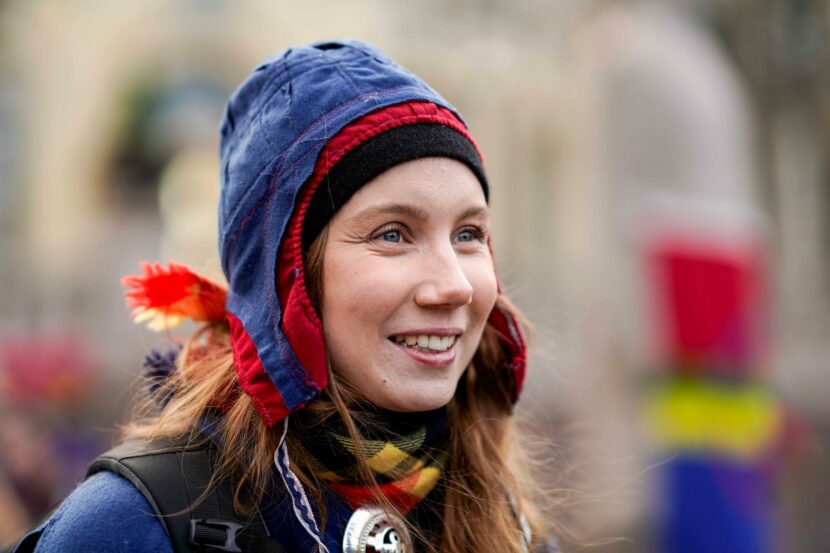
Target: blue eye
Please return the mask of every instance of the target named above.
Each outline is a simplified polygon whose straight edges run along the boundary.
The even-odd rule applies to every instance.
[[[482,233],[480,230],[472,228],[468,228],[461,231],[457,234],[457,240],[460,242],[471,242],[481,239]]]
[[[458,234],[458,240],[462,242],[467,242],[471,241],[475,239],[473,232],[469,230],[465,230]]]
[[[401,233],[396,230],[387,230],[381,234],[380,238],[385,241],[390,242],[397,243],[401,242],[402,238]]]
[[[402,244],[406,242],[409,235],[406,227],[399,223],[391,223],[383,227],[378,229],[371,234],[368,238],[372,242],[392,245],[393,244]]]

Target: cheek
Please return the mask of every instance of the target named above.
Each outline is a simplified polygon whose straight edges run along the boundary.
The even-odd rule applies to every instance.
[[[325,325],[325,319],[332,321],[357,320],[364,321],[378,321],[385,317],[399,302],[399,298],[404,292],[403,275],[398,274],[387,264],[371,258],[365,258],[359,261],[340,259],[333,255],[333,259],[324,267],[323,284],[323,306],[322,313]]]
[[[348,377],[354,372],[364,370],[368,360],[383,351],[383,342],[386,338],[386,322],[394,315],[406,294],[401,275],[396,274],[383,259],[364,256],[359,259],[338,254],[343,252],[337,252],[327,258],[323,276],[323,298],[321,316],[328,353],[333,368]]]
[[[476,325],[483,327],[490,313],[495,305],[498,294],[498,285],[496,275],[491,261],[488,259],[486,263],[477,263],[468,269],[467,276],[473,288],[473,303],[471,307],[472,315]]]
[[[356,272],[335,259],[328,259],[324,268],[321,319],[326,347],[332,369],[349,381],[359,381],[361,367],[359,351],[366,350],[366,341],[373,322],[368,318],[372,314],[373,298],[365,292],[367,287],[364,279],[358,278]]]

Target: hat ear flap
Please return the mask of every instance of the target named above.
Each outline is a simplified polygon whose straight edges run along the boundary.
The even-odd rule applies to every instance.
[[[503,292],[500,283],[497,283],[498,294],[496,304],[488,317],[488,323],[498,332],[506,349],[507,363],[512,374],[514,383],[514,392],[513,403],[517,402],[522,390],[526,372],[527,358],[527,349],[526,340],[519,321],[510,304]],[[494,265],[495,273],[495,259],[492,238],[488,236],[487,243]]]
[[[231,313],[228,313],[227,318],[229,324],[234,365],[240,387],[250,397],[255,408],[267,426],[271,427],[288,415],[290,411],[286,405],[278,387],[272,382],[264,368],[255,344],[241,321]]]
[[[500,290],[497,302],[490,314],[488,322],[498,333],[504,347],[507,358],[506,363],[512,375],[514,384],[514,391],[513,402],[517,402],[522,390],[526,372],[527,354],[526,341],[517,317],[510,309]]]

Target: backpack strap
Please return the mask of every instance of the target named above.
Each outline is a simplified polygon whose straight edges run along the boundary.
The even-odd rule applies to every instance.
[[[234,487],[228,478],[215,482],[208,489],[213,471],[217,451],[211,441],[206,439],[195,445],[168,440],[148,442],[137,440],[127,441],[96,458],[89,467],[86,477],[105,470],[113,472],[129,480],[142,493],[164,525],[174,550],[178,553],[194,552],[267,553],[284,553],[284,549],[270,536],[259,511],[249,518],[241,517],[233,508]]]

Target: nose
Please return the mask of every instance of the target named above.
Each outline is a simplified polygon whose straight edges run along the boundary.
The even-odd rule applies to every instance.
[[[435,252],[424,259],[422,281],[416,290],[415,297],[415,303],[422,307],[438,307],[453,308],[469,304],[473,293],[473,288],[462,267],[455,251],[450,246],[447,251]]]

